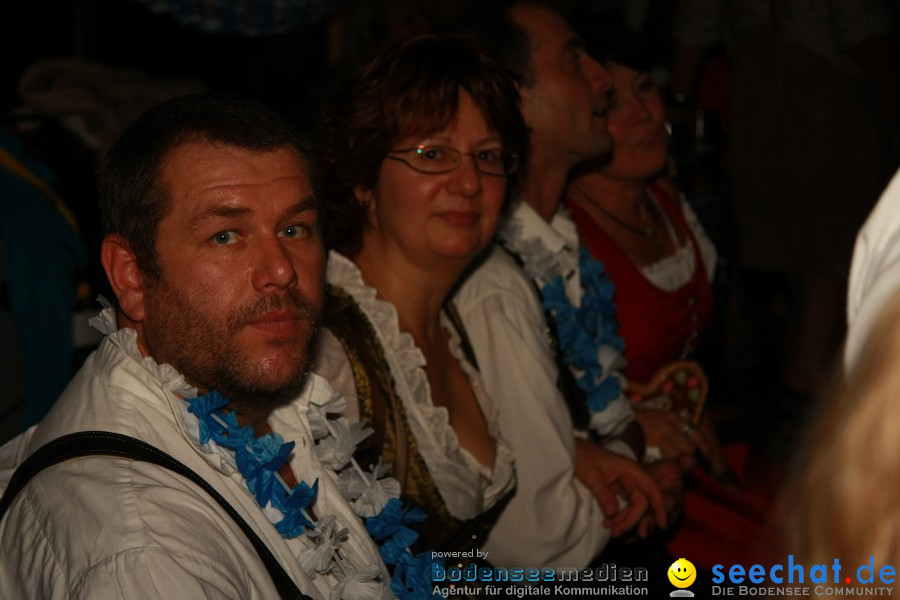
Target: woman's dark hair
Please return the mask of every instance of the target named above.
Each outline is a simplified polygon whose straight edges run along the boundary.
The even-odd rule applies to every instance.
[[[447,32],[463,36],[495,60],[512,74],[519,87],[532,87],[535,83],[531,41],[525,29],[510,16],[511,11],[520,6],[539,6],[557,12],[556,8],[549,3],[541,0],[464,0],[456,12],[454,19],[447,24]]]
[[[614,62],[639,72],[649,73],[656,65],[656,59],[653,48],[645,38],[639,34],[623,28],[612,28],[595,23],[582,23],[579,27],[579,33],[584,37],[587,52],[598,61],[605,63]]]
[[[527,162],[528,133],[519,109],[519,96],[513,80],[503,68],[459,37],[420,36],[411,40],[377,58],[357,75],[337,89],[326,103],[318,134],[317,154],[323,182],[323,216],[326,246],[352,257],[359,252],[367,210],[356,199],[355,188],[372,189],[376,184],[383,159],[399,140],[411,136],[427,136],[444,129],[457,114],[460,90],[467,92],[501,139],[503,146],[519,154],[519,170],[507,178],[506,203],[517,193],[523,167]]]

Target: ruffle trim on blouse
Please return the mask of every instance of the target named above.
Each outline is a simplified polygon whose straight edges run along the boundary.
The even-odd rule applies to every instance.
[[[445,407],[437,406],[428,401],[431,397],[430,388],[425,371],[426,360],[411,334],[401,331],[399,325],[399,316],[394,305],[387,301],[377,298],[377,291],[363,280],[361,272],[353,262],[340,254],[332,251],[328,262],[328,282],[338,285],[353,297],[378,333],[380,342],[388,356],[394,356],[402,369],[403,380],[410,393],[410,398],[416,406],[420,407],[435,437],[444,451],[448,452],[458,450],[458,441],[449,424],[449,413]]]
[[[456,435],[449,422],[449,413],[446,408],[432,404],[430,387],[425,370],[426,360],[411,334],[400,331],[398,314],[394,304],[377,298],[377,291],[363,280],[361,272],[353,262],[335,251],[330,251],[327,270],[327,281],[344,289],[358,304],[377,332],[386,355],[395,359],[390,361],[402,373],[392,373],[399,378],[397,390],[406,405],[418,411],[422,423],[433,441],[432,452],[428,453],[420,435],[416,435],[420,450],[437,482],[441,470],[458,472],[458,478],[471,481],[473,469],[483,481],[478,490],[480,498],[474,498],[475,489],[455,490],[473,499],[468,503],[471,514],[459,514],[460,510],[452,510],[456,518],[465,519],[475,517],[491,506],[513,484],[512,451],[497,438],[496,410],[491,405],[489,414],[485,414],[490,432],[495,442],[496,456],[493,470],[484,466],[462,448]],[[460,363],[473,385],[481,386],[480,377],[473,377],[473,373],[477,373],[465,359],[461,349],[459,337],[451,325],[451,352]],[[432,464],[437,458],[435,454],[443,455],[440,466]],[[485,411],[481,398],[485,397],[480,387],[479,405]],[[410,425],[414,427],[415,419],[410,419]]]
[[[514,479],[514,455],[511,448],[502,438],[499,431],[499,414],[496,406],[485,389],[481,375],[475,367],[469,363],[462,348],[462,342],[459,333],[442,312],[441,316],[443,324],[450,334],[450,352],[460,365],[473,388],[473,393],[484,415],[489,433],[494,442],[495,454],[493,469],[480,462],[464,448],[460,447],[460,451],[467,463],[470,469],[478,473],[490,483],[483,493],[483,503],[485,510],[494,505],[510,487]]]

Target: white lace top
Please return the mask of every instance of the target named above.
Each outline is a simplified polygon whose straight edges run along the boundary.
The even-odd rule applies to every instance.
[[[651,192],[651,197],[664,221],[670,237],[678,248],[676,252],[655,263],[643,267],[641,271],[645,278],[660,289],[667,291],[676,291],[692,280],[695,270],[695,257],[692,244],[687,239],[681,246],[670,218]],[[708,281],[713,281],[717,258],[717,251],[705,232],[694,211],[684,199],[680,197],[679,201],[684,219],[697,243]]]
[[[400,331],[398,315],[394,305],[377,297],[377,291],[366,283],[355,263],[333,250],[328,259],[327,282],[343,289],[356,301],[376,332],[391,370],[397,393],[402,402],[419,450],[450,513],[459,520],[470,519],[486,511],[514,485],[513,455],[508,445],[499,437],[497,409],[486,392],[479,372],[465,359],[458,332],[442,315],[442,323],[450,334],[450,351],[468,377],[495,444],[495,462],[492,469],[483,465],[461,446],[449,422],[449,414],[445,407],[433,405],[425,368],[426,359],[410,334]],[[321,332],[316,348],[313,371],[326,379],[347,399],[347,415],[352,421],[358,417],[358,402],[351,366],[338,339],[326,329]]]

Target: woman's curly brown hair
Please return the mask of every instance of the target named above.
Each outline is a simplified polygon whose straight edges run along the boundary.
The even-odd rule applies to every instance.
[[[414,38],[377,58],[354,77],[336,89],[326,103],[317,136],[317,156],[322,175],[323,193],[322,207],[326,247],[352,257],[360,250],[361,236],[367,212],[356,199],[355,188],[372,189],[377,183],[381,164],[387,152],[401,139],[416,135],[426,137],[445,128],[456,115],[460,90],[467,92],[482,112],[487,122],[501,138],[503,147],[518,153],[520,169],[507,178],[505,206],[516,195],[522,175],[522,165],[527,164],[528,132],[519,109],[519,95],[512,76],[494,61],[460,38],[428,36]]]

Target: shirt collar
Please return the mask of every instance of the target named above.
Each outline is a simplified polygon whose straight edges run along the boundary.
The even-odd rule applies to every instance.
[[[520,200],[514,207],[509,219],[520,224],[519,234],[521,239],[538,238],[550,252],[557,253],[565,251],[575,251],[578,246],[578,235],[576,226],[564,209],[560,208],[549,223],[542,218],[533,207],[524,200]]]

